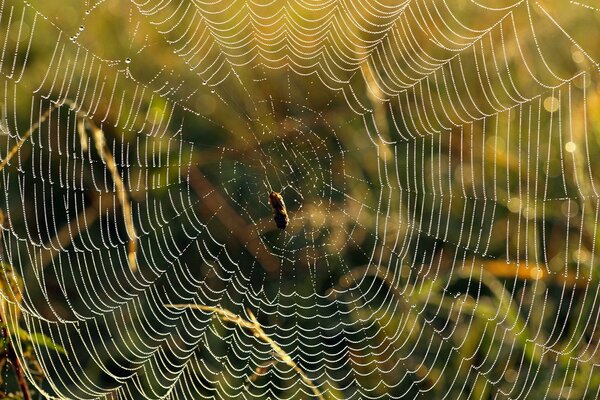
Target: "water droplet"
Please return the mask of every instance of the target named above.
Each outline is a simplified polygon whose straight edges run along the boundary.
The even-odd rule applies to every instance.
[[[552,96],[549,96],[544,99],[543,105],[545,110],[552,113],[553,112],[557,111],[560,107],[560,105],[559,101],[556,97]]]
[[[85,26],[81,25],[80,24],[79,31],[83,31],[84,29],[84,27]]]
[[[125,60],[126,65],[127,64],[131,63],[131,58],[127,57]]]
[[[575,143],[571,141],[570,141],[565,144],[565,150],[570,153],[576,152],[575,151],[577,147]]]
[[[215,93],[215,90],[214,89],[209,92],[214,93]]]
[[[86,10],[85,13],[85,15],[89,15],[90,14],[90,10]]]
[[[202,85],[206,86],[208,84],[206,83],[208,82],[204,81],[203,80]]]
[[[586,59],[584,53],[578,50],[576,50],[572,52],[572,60],[577,63],[583,63]]]

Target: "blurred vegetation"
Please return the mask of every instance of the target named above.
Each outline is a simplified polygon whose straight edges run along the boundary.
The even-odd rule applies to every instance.
[[[162,397],[173,380],[180,382],[170,395],[185,398],[191,385],[203,390],[195,396],[305,398],[310,391],[290,365],[272,362],[270,345],[198,310],[165,310],[164,304],[198,303],[242,315],[247,306],[256,312],[256,324],[285,351],[328,399],[375,397],[592,399],[600,393],[597,258],[600,133],[600,95],[597,64],[600,59],[600,12],[565,1],[522,2],[508,10],[484,0],[487,12],[470,2],[412,2],[396,30],[407,42],[377,41],[385,24],[360,8],[345,11],[361,15],[374,29],[358,31],[349,23],[317,43],[332,54],[342,53],[340,64],[311,62],[272,41],[259,51],[250,45],[230,48],[212,37],[219,33],[244,36],[254,28],[276,36],[279,25],[249,26],[232,33],[241,5],[190,3],[221,29],[206,35],[190,57],[175,44],[188,25],[161,25],[171,14],[188,23],[194,13],[183,14],[183,2],[136,4],[117,1],[10,1],[4,7],[0,24],[4,44],[0,96],[2,158],[47,110],[53,110],[1,171],[7,218],[2,225],[2,319],[11,339],[3,338],[0,354],[4,391],[18,397],[18,375],[9,371],[8,342],[28,370],[32,393],[41,396],[90,397],[82,387],[92,382],[104,398]],[[267,197],[269,190],[282,192],[292,221],[284,234],[275,227]],[[130,225],[122,219],[130,199],[138,239],[138,272],[128,266]],[[122,177],[128,199],[118,193],[107,154]],[[106,135],[106,149],[95,146],[94,125]],[[322,15],[323,9],[295,13],[299,21]],[[265,16],[283,6],[280,1],[261,8]],[[398,55],[394,77],[386,54]],[[162,371],[167,361],[183,375]],[[429,68],[413,69],[419,56]]]

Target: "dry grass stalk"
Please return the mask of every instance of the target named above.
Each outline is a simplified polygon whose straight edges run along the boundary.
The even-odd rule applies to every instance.
[[[370,101],[373,108],[373,112],[380,134],[384,136],[385,139],[388,139],[389,127],[387,120],[387,113],[384,102],[385,96],[380,87],[377,83],[374,75],[367,61],[366,61],[361,64],[361,70],[367,86],[366,94]]]
[[[129,266],[132,272],[137,271],[137,235],[134,224],[130,200],[127,190],[120,175],[114,159],[106,143],[104,132],[94,123],[90,119],[86,119],[92,132],[92,136],[96,150],[101,157],[110,173],[115,187],[116,195],[121,205],[127,234],[129,238],[128,249],[128,256]]]
[[[38,129],[41,124],[47,120],[53,110],[61,105],[61,103],[53,103],[40,117],[25,133],[17,143],[11,149],[0,163],[0,171],[2,171],[9,161],[17,154],[19,150],[34,132]]]
[[[117,167],[115,160],[106,143],[106,139],[103,131],[89,118],[88,113],[80,109],[78,105],[67,99],[63,102],[69,106],[86,122],[78,122],[78,130],[81,141],[81,145],[85,152],[87,148],[87,136],[85,132],[85,123],[87,124],[92,133],[92,137],[97,152],[105,164],[110,174],[114,185],[117,198],[121,206],[127,234],[129,239],[128,246],[128,260],[130,269],[133,273],[137,271],[137,251],[138,245],[131,204],[128,193]]]
[[[253,333],[255,337],[267,344],[271,347],[277,360],[289,366],[300,376],[303,381],[312,391],[315,397],[321,400],[325,399],[314,383],[283,349],[272,339],[266,334],[251,310],[247,309],[249,320],[244,319],[228,310],[217,307],[193,304],[167,304],[166,306],[170,308],[182,309],[187,308],[201,310],[207,312],[214,313],[217,317],[226,322],[230,322]]]
[[[86,121],[91,131],[96,150],[105,164],[110,174],[114,184],[117,197],[122,208],[123,216],[129,241],[128,244],[128,256],[129,266],[132,272],[137,271],[137,236],[133,220],[133,216],[128,193],[118,170],[117,165],[107,145],[104,133],[90,118],[87,113],[71,100],[65,99],[62,101],[53,103],[27,131],[12,149],[8,152],[6,156],[0,163],[0,172],[14,155],[15,156],[23,145],[38,128],[41,124],[47,120],[53,110],[67,104],[81,119],[77,125],[78,132],[81,140],[81,145],[85,152],[87,149],[87,135],[85,131],[85,123]],[[68,240],[58,237],[59,242],[64,245],[68,244],[71,241],[70,234]],[[46,258],[43,265],[49,261]],[[55,257],[54,253],[51,258]]]
[[[386,95],[382,90],[375,77],[373,69],[366,60],[361,65],[361,71],[362,71],[366,86],[366,93],[372,107],[373,116],[375,121],[377,131],[380,141],[380,156],[384,159],[390,160],[393,154],[388,145],[393,143],[390,136],[390,131],[387,114],[387,106]]]

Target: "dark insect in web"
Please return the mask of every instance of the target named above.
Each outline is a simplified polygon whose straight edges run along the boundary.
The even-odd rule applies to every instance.
[[[269,201],[274,211],[274,218],[276,225],[279,229],[285,229],[289,223],[289,219],[283,198],[280,193],[274,192],[269,193]]]

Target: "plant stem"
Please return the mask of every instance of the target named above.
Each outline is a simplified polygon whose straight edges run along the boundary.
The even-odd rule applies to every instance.
[[[24,400],[31,400],[32,398],[29,388],[28,382],[25,376],[24,370],[20,360],[12,345],[10,334],[4,314],[0,306],[0,323],[2,327],[1,331],[6,343],[6,350],[7,356],[13,368],[18,385],[22,393]]]

